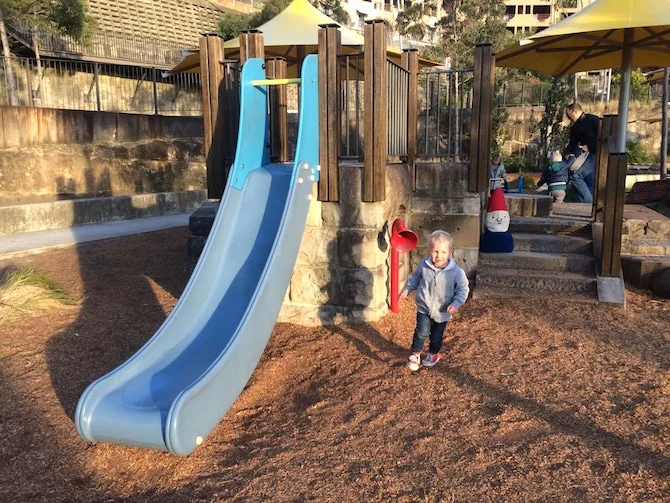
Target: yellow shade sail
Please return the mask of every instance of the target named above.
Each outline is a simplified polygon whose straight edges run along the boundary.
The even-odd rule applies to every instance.
[[[298,77],[297,63],[303,59],[305,55],[316,53],[318,49],[318,30],[320,25],[331,24],[339,24],[321,12],[307,0],[293,0],[285,9],[276,16],[257,28],[263,35],[265,58],[278,57],[286,58],[288,65],[288,77]],[[342,53],[354,54],[363,52],[364,38],[361,34],[345,27],[340,26]],[[176,66],[166,73],[171,74],[183,72],[196,73],[200,71],[199,51],[192,51]],[[224,42],[224,59],[239,59],[239,37]],[[390,58],[399,63],[401,52],[397,49],[388,47],[387,53]],[[440,64],[420,58],[419,66],[440,66]],[[363,56],[360,60],[361,70],[363,63]]]
[[[670,0],[598,0],[564,20],[496,54],[496,66],[531,69],[556,76],[583,71],[622,67],[624,36],[627,30],[632,49],[632,67],[646,67],[670,66]]]

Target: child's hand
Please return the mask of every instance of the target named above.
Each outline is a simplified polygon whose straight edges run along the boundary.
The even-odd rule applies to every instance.
[[[459,310],[451,305],[447,307],[447,312],[453,316],[453,315],[457,314],[458,311]]]
[[[408,293],[407,292],[403,290],[400,294],[399,296],[399,300],[401,300],[405,299],[408,295]]]

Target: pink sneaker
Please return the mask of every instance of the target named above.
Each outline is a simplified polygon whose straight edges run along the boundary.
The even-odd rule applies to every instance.
[[[407,367],[412,371],[416,371],[419,369],[421,361],[421,353],[412,353],[409,357],[409,362],[408,360]]]
[[[421,362],[424,367],[431,367],[437,364],[441,358],[439,353],[434,354],[432,353],[428,353],[426,357]]]

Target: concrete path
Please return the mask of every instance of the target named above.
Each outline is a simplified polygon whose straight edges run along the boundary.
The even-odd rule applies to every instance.
[[[191,212],[163,216],[111,222],[48,230],[0,236],[0,260],[22,255],[40,252],[53,249],[71,246],[80,243],[160,230],[175,227],[187,226]]]

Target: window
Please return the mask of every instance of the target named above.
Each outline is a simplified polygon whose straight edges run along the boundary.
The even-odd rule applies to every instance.
[[[531,6],[529,5],[525,7],[525,13],[527,14],[531,14]]]

